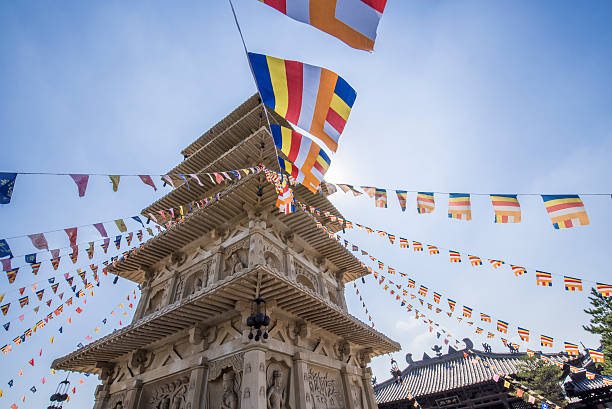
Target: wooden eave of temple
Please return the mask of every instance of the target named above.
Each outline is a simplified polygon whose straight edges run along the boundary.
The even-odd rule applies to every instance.
[[[55,369],[99,374],[102,370],[96,366],[96,362],[117,362],[129,353],[140,348],[152,348],[161,343],[166,342],[168,337],[186,336],[188,330],[197,324],[205,326],[210,326],[229,317],[241,315],[236,306],[239,301],[249,302],[258,295],[275,301],[276,307],[324,330],[339,336],[364,348],[370,348],[374,356],[396,351],[400,349],[399,344],[350,315],[345,313],[341,308],[300,284],[279,273],[259,265],[250,269],[229,277],[197,292],[191,296],[168,306],[53,362],[52,367]]]

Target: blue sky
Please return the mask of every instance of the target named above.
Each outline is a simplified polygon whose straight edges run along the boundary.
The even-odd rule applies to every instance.
[[[323,66],[341,74],[357,91],[357,100],[326,179],[336,182],[412,190],[494,193],[560,193],[611,192],[612,108],[612,32],[609,28],[612,7],[605,1],[592,1],[586,8],[573,1],[509,2],[390,1],[380,25],[374,54],[360,52],[315,29],[293,21],[254,0],[235,1],[249,50]],[[3,125],[2,171],[162,174],[181,160],[179,151],[256,91],[228,5],[224,2],[143,2],[65,3],[60,7],[44,1],[0,4],[0,120]],[[538,196],[520,196],[524,222],[518,225],[494,225],[487,196],[473,197],[473,222],[447,220],[445,195],[438,196],[435,214],[416,215],[413,195],[404,214],[391,197],[389,210],[374,209],[373,201],[337,193],[330,198],[348,219],[412,239],[553,272],[610,283],[609,259],[612,200],[608,197],[584,197],[591,226],[555,232]],[[533,274],[517,280],[509,271],[449,264],[445,256],[435,260],[355,231],[349,238],[429,288],[495,317],[556,338],[556,351],[564,340],[595,346],[597,340],[584,332],[586,293],[566,293],[557,278],[552,289],[535,286]],[[0,238],[132,216],[167,190],[154,191],[137,180],[124,178],[115,194],[105,178],[92,178],[86,197],[78,199],[73,182],[67,177],[19,176],[12,203],[0,209]],[[95,326],[135,288],[123,280],[116,285],[105,279],[101,285],[74,323],[60,336],[57,321],[5,357],[2,405],[7,407],[26,394],[25,407],[42,406],[60,379],[47,377],[50,360],[74,349]],[[439,340],[381,292],[370,277],[363,291],[377,328],[402,343],[403,351],[394,355],[403,368],[403,354],[411,352],[418,358]],[[89,376],[71,403],[71,407],[91,407],[96,380]],[[8,292],[37,280],[64,273],[44,269],[35,277],[23,272]],[[467,325],[439,319],[453,334],[482,342]],[[12,321],[7,341],[25,329],[27,318],[19,325],[16,305],[4,319]],[[389,358],[384,356],[372,362],[378,380],[388,378]],[[351,286],[347,291],[350,312],[365,320]],[[25,242],[16,245],[16,255],[29,251]],[[50,239],[64,245],[62,233]],[[12,390],[5,384],[12,377],[16,381]],[[493,349],[503,350],[499,339]],[[27,390],[37,384],[36,395]],[[50,381],[40,386],[42,375]],[[26,362],[34,356],[34,368]]]

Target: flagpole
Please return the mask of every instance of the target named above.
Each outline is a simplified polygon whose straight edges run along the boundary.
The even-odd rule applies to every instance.
[[[236,26],[239,33],[247,61],[259,95],[259,97],[262,103],[264,112],[268,126],[270,134],[271,136],[271,125],[266,106],[264,102],[263,97],[258,85],[257,81],[250,59],[248,55],[248,50],[245,41],[235,10],[232,0],[228,0],[230,5]],[[273,140],[273,144],[275,151],[276,156],[278,157],[278,150]],[[282,170],[278,161],[276,161],[279,171],[282,175]]]

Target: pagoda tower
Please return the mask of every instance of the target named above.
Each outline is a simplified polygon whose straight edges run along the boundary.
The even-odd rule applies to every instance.
[[[252,167],[262,164],[270,169],[278,169],[276,151],[261,100],[254,95],[182,151],[184,160],[167,174],[199,174],[201,185],[194,180],[187,185],[179,178],[174,179],[175,189],[142,211],[144,216],[174,209],[179,221],[112,266],[110,272],[140,284],[142,293],[131,324],[53,362],[53,369],[97,374],[103,383],[96,388],[94,409],[372,409],[376,408],[369,365],[371,357],[399,350],[400,345],[348,314],[344,293],[345,284],[368,273],[356,258],[340,243],[316,226],[318,220],[335,232],[343,228],[338,222],[297,208],[295,213],[281,214],[275,206],[277,195],[274,185],[267,181],[264,172],[252,173],[230,182],[216,183],[204,174]],[[326,197],[326,188],[315,195],[300,184],[293,187],[296,199],[337,217],[343,217]],[[259,310],[269,317],[269,324],[261,328],[261,337],[248,337],[258,331],[247,324],[248,318]],[[289,126],[284,120],[268,109],[270,122]],[[202,203],[180,217],[178,210],[182,205],[185,209],[195,202]],[[199,200],[212,196],[216,199],[205,202]]]

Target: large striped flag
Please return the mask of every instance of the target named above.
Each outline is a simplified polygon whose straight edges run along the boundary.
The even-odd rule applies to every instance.
[[[248,53],[250,62],[264,103],[288,121],[310,133],[324,142],[327,147],[333,151],[337,151],[338,141],[347,121],[356,97],[356,92],[347,82],[335,73],[327,69],[295,61],[281,59],[256,53]]]
[[[470,195],[461,193],[450,193],[449,198],[448,217],[457,219],[462,220],[471,220],[471,210]]]
[[[386,6],[386,0],[259,0],[293,19],[313,26],[339,39],[348,45],[354,48],[369,51],[373,50],[378,24]]]
[[[417,192],[417,212],[420,214],[428,213],[432,213],[435,209],[434,192]]]
[[[314,193],[316,193],[322,180],[330,165],[331,161],[328,155],[313,141],[309,138],[289,128],[278,125],[271,125],[271,129],[274,140],[277,147],[298,169],[291,174],[297,182],[302,184]]]
[[[490,195],[494,211],[494,219],[495,223],[519,223],[521,220],[521,214],[520,205],[517,198],[517,195],[511,195],[493,194]]]
[[[589,219],[582,201],[578,195],[541,195],[555,229],[570,228],[579,225],[589,225]]]
[[[497,325],[497,329],[498,331],[503,333],[507,333],[508,327],[508,323],[504,321],[500,320],[498,320]]]

